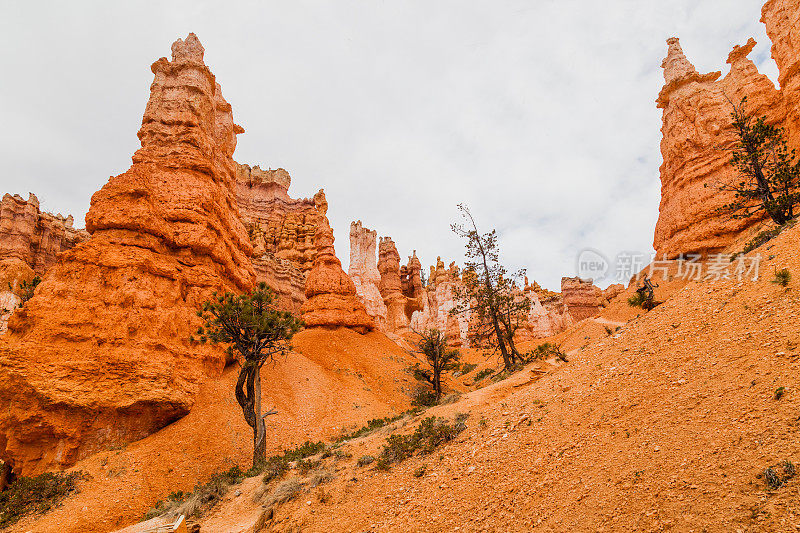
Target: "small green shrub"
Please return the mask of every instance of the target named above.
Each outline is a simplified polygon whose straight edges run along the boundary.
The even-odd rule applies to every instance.
[[[400,463],[418,452],[422,454],[430,454],[441,444],[451,441],[466,428],[465,422],[467,414],[457,414],[452,424],[443,419],[432,416],[423,420],[411,434],[405,435],[390,435],[387,440],[378,458],[378,468],[385,469],[392,464]]]
[[[646,297],[642,292],[636,292],[628,298],[627,301],[630,307],[635,307],[642,308],[646,301]]]
[[[530,353],[529,361],[540,359],[546,359],[550,357],[554,357],[562,361],[567,362],[566,356],[562,351],[560,346],[554,343],[546,342],[541,344]]]
[[[285,450],[283,456],[289,461],[295,461],[318,454],[325,449],[325,443],[322,441],[315,442],[307,441],[293,449]]]
[[[265,463],[263,467],[263,482],[268,483],[274,479],[282,478],[289,468],[289,462],[282,456],[271,456]]]
[[[779,400],[784,396],[785,392],[785,387],[781,386],[775,390],[774,397],[775,400]]]
[[[481,381],[483,379],[492,374],[493,374],[494,370],[490,368],[486,368],[477,373],[474,379],[475,382]]]
[[[424,476],[426,472],[427,469],[425,464],[424,464],[419,467],[413,472],[414,477],[419,478]]]
[[[418,389],[414,394],[412,398],[412,405],[417,406],[424,407],[428,407],[436,405],[437,403],[436,393],[434,391],[425,389]]]
[[[227,471],[213,474],[207,482],[202,484],[197,484],[192,492],[175,491],[164,501],[160,501],[143,516],[145,520],[173,512],[191,517],[212,506],[225,495],[231,486],[238,484],[246,477],[252,477],[263,473],[263,483],[267,484],[284,476],[289,469],[290,463],[297,462],[297,468],[302,472],[306,473],[316,468],[321,462],[304,459],[324,451],[326,447],[324,441],[316,442],[308,441],[294,448],[285,450],[282,454],[271,456],[265,461],[247,471],[243,471],[236,465]]]
[[[775,271],[774,276],[772,283],[777,284],[783,287],[787,287],[790,282],[792,277],[790,271],[786,268]]]
[[[785,460],[778,465],[768,467],[759,477],[763,477],[768,488],[775,491],[785,485],[788,481],[794,477],[796,473],[796,469],[793,463],[789,460]],[[781,471],[779,475],[779,467]]]
[[[237,466],[233,466],[229,470],[212,474],[206,483],[198,483],[192,492],[176,491],[171,493],[166,500],[158,501],[154,507],[145,513],[143,520],[146,520],[169,513],[182,514],[188,518],[199,514],[204,509],[211,507],[221,499],[228,491],[231,486],[239,483],[245,478],[247,473],[243,471]]]
[[[471,372],[476,369],[478,365],[477,364],[469,363],[464,363],[462,366],[461,371],[461,375],[465,375]]]
[[[371,464],[375,461],[374,457],[370,455],[366,455],[361,457],[360,457],[357,462],[357,467],[362,467]]]
[[[81,472],[64,473],[60,472],[49,472],[33,477],[18,477],[5,491],[0,492],[0,529],[10,526],[25,516],[32,513],[44,513],[56,507],[68,496],[78,490],[77,483],[85,475]]]
[[[322,461],[313,461],[305,459],[301,459],[297,461],[296,467],[299,472],[304,475],[319,467]]]
[[[366,425],[349,433],[343,431],[335,441],[335,443],[339,443],[366,435],[372,432],[396,421],[402,418],[411,411],[391,417],[379,418],[369,420]]]

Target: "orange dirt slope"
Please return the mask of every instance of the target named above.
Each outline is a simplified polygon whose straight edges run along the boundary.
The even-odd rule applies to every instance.
[[[470,412],[467,429],[455,442],[426,457],[415,457],[385,472],[353,465],[340,467],[333,482],[316,488],[277,509],[267,531],[404,531],[705,531],[709,532],[794,531],[800,527],[797,477],[778,490],[768,491],[760,473],[784,460],[799,462],[798,415],[800,408],[800,255],[797,245],[800,229],[794,227],[754,252],[765,256],[757,282],[729,280],[690,282],[674,292],[664,303],[590,346],[575,348],[568,362],[537,378],[527,369],[507,380],[465,395],[458,403],[434,409],[433,413]],[[379,452],[385,433],[354,443],[354,458],[365,451]],[[787,268],[796,276],[787,289],[772,283],[774,269]],[[217,530],[227,530],[217,517],[225,516],[224,506],[211,515]],[[412,474],[424,463],[427,469],[419,479]],[[776,389],[784,387],[783,397],[776,399]]]
[[[78,463],[75,468],[88,473],[90,478],[81,485],[81,492],[65,501],[63,506],[45,515],[24,520],[8,530],[14,532],[47,532],[74,533],[107,532],[139,520],[156,501],[177,490],[191,490],[197,482],[205,482],[213,472],[227,469],[236,464],[246,469],[252,458],[252,435],[233,396],[233,389],[238,372],[237,366],[229,366],[221,378],[203,383],[196,405],[188,415],[148,437],[123,447],[98,453]],[[347,329],[302,331],[294,337],[294,352],[263,368],[263,406],[277,408],[278,414],[267,418],[268,454],[309,440],[329,439],[338,435],[343,427],[361,426],[367,419],[399,413],[409,408],[410,376],[403,371],[411,362],[407,353],[379,333],[359,334]]]

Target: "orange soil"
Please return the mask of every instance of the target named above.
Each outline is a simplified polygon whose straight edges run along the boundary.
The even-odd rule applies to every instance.
[[[573,344],[569,363],[556,366],[541,363],[504,381],[467,394],[456,404],[437,407],[425,413],[450,416],[457,411],[469,412],[468,428],[457,440],[430,456],[412,458],[386,472],[353,464],[361,454],[377,454],[389,431],[410,431],[420,416],[404,427],[402,423],[347,445],[354,459],[329,466],[337,472],[333,482],[315,488],[277,509],[266,530],[279,531],[548,531],[787,531],[800,529],[796,479],[776,491],[768,491],[758,474],[784,460],[800,461],[798,434],[800,335],[800,291],[796,278],[787,289],[771,283],[773,270],[786,267],[800,277],[799,229],[794,227],[758,250],[766,259],[757,282],[729,280],[679,283],[658,297],[666,302],[609,335],[598,321],[583,321],[561,339]],[[263,508],[251,499],[259,481],[254,478],[201,520],[205,531],[250,531]],[[412,475],[423,463],[428,468],[421,478]],[[775,390],[785,386],[785,396],[775,399]],[[249,513],[248,527],[241,527]]]
[[[74,469],[86,472],[92,477],[82,484],[81,492],[65,501],[62,507],[43,516],[24,520],[8,530],[22,532],[106,532],[138,520],[158,500],[177,490],[191,490],[197,481],[205,481],[213,472],[239,465],[246,469],[252,459],[252,432],[244,421],[233,394],[238,368],[230,366],[220,380],[206,383],[191,414],[150,436],[121,449],[98,453],[77,464]],[[367,419],[401,412],[409,408],[408,392],[414,380],[403,370],[411,364],[410,356],[380,333],[361,335],[346,329],[332,330],[305,330],[296,335],[294,341],[295,352],[263,368],[263,408],[275,407],[279,413],[267,418],[269,454],[309,439],[328,439],[338,434],[343,427],[361,425]]]

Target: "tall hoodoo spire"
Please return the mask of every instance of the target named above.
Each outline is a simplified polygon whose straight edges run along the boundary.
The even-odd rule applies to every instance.
[[[249,258],[253,248],[240,218],[233,192],[236,168],[232,157],[241,128],[234,124],[231,107],[224,98],[213,74],[203,62],[203,47],[192,33],[172,46],[172,62],[163,57],[151,65],[154,78],[138,135],[142,147],[133,155],[130,170],[112,178],[93,196],[86,221],[91,238],[60,255],[58,263],[47,272],[34,297],[9,319],[9,333],[0,342],[0,459],[10,462],[17,473],[24,474],[69,465],[110,443],[124,443],[140,439],[190,411],[201,381],[221,374],[226,357],[221,349],[193,344],[188,339],[199,324],[195,309],[215,291],[248,290],[256,276]]]

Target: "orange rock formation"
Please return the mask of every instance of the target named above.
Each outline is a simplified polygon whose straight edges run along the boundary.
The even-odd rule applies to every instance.
[[[767,117],[767,122],[786,128],[790,147],[800,148],[800,30],[800,3],[796,0],[770,0],[762,8],[762,20],[773,43],[772,54],[779,68],[780,92],[756,67],[748,56],[756,42],[752,38],[744,46],[735,46],[728,57],[729,72],[722,80],[720,71],[701,75],[684,55],[677,38],[668,39],[668,53],[663,63],[665,83],[657,99],[657,106],[663,109],[661,150],[664,162],[661,167],[662,194],[659,217],[654,236],[654,246],[660,256],[674,257],[681,253],[719,251],[761,219],[733,220],[714,211],[719,207],[731,201],[729,194],[717,191],[718,184],[729,184],[738,179],[735,170],[729,163],[730,155],[724,148],[731,146],[735,139],[730,124],[731,101],[737,103],[746,95],[748,112]]]
[[[348,273],[355,285],[357,294],[366,307],[367,313],[371,316],[378,330],[385,331],[385,325],[387,310],[379,289],[381,276],[377,266],[376,257],[377,232],[364,227],[360,221],[350,223],[350,260]]]
[[[21,283],[26,282],[30,283],[36,275],[32,268],[24,261],[18,258],[13,257],[0,260],[0,335],[4,334],[7,330],[7,323],[11,315],[17,308],[21,301],[19,294],[19,290]]]
[[[598,288],[594,286],[591,279],[585,280],[578,277],[562,277],[561,282],[561,296],[566,307],[573,320],[577,322],[586,318],[595,316],[599,313],[600,307],[599,295],[602,295],[602,291]]]
[[[322,189],[311,199],[291,199],[287,193],[291,182],[290,174],[282,169],[264,171],[257,166],[252,168],[247,165],[238,165],[236,175],[236,197],[240,213],[252,240],[256,258],[266,253],[273,254],[276,258],[291,261],[304,273],[308,273],[312,267],[316,252],[314,241],[315,232],[320,219],[326,215],[328,205]]]
[[[786,128],[790,146],[800,149],[800,0],[768,0],[762,8],[761,22],[765,24],[767,34],[772,42],[771,54],[777,65],[779,70],[778,80],[783,101],[783,114],[782,125]]]
[[[449,343],[454,346],[460,346],[465,348],[469,346],[468,336],[470,316],[468,312],[452,316],[450,312],[457,304],[457,289],[462,283],[460,271],[453,261],[447,269],[441,257],[437,257],[437,265],[430,267],[430,274],[421,305],[419,310],[412,315],[411,325],[414,329],[421,331],[431,328],[435,328],[446,333]]]
[[[237,165],[236,178],[236,198],[240,213],[253,246],[253,262],[257,281],[264,281],[277,292],[281,308],[297,313],[305,300],[305,287],[306,277],[312,266],[316,251],[313,239],[319,220],[326,215],[328,205],[322,189],[311,199],[293,199],[287,194],[292,178],[284,169],[262,170],[257,166]]]
[[[544,290],[535,281],[533,286],[529,285],[526,277],[522,294],[530,299],[531,305],[527,319],[519,331],[519,335],[523,338],[543,338],[557,334],[573,324],[573,318],[568,311],[560,293]]]
[[[303,319],[308,328],[323,327],[327,328],[346,327],[364,333],[374,329],[374,322],[367,313],[365,306],[358,298],[355,285],[348,275],[342,270],[341,263],[335,254],[333,232],[325,216],[317,222],[315,241],[317,251],[313,267],[307,278],[305,292],[307,300],[303,305],[301,310]]]
[[[34,297],[10,318],[7,338],[0,343],[0,458],[12,463],[16,472],[26,474],[72,463],[108,445],[125,443],[147,435],[189,412],[204,376],[219,376],[225,364],[223,351],[187,340],[198,324],[195,309],[216,290],[246,290],[254,283],[250,241],[238,215],[234,191],[236,167],[232,157],[241,128],[234,124],[230,105],[225,101],[213,75],[203,62],[204,49],[193,33],[172,45],[172,61],[162,57],[151,66],[155,76],[139,133],[141,148],[134,154],[131,169],[113,178],[93,196],[86,220],[91,238],[60,255],[57,264],[48,270]]]
[[[27,201],[17,195],[5,194],[0,202],[0,260],[15,258],[22,260],[38,274],[42,274],[55,263],[58,254],[73,247],[78,243],[87,240],[89,235],[86,231],[73,228],[73,216],[64,217],[60,214],[55,215],[40,211],[38,198],[31,192]]]
[[[408,333],[409,318],[406,314],[406,297],[403,293],[400,272],[400,257],[393,240],[389,237],[381,237],[379,244],[379,257],[377,266],[381,277],[379,289],[387,310],[386,315],[386,331],[400,335]]]

